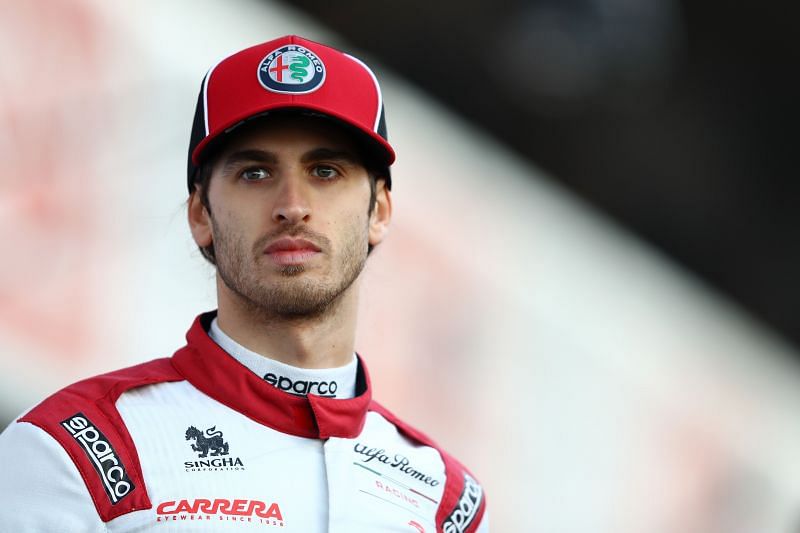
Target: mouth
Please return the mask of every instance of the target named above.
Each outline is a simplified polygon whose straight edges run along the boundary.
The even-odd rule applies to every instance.
[[[321,252],[320,248],[312,242],[304,239],[284,237],[274,241],[264,250],[264,254],[272,260],[276,264],[280,266],[299,265],[305,264]]]

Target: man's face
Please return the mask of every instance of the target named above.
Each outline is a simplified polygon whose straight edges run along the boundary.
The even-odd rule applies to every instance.
[[[391,210],[389,195],[382,181],[377,182],[376,208],[369,214],[371,192],[368,173],[362,164],[356,145],[339,127],[323,119],[296,117],[275,117],[244,129],[227,142],[213,163],[208,193],[209,210],[200,205],[197,192],[190,199],[190,222],[195,239],[200,247],[213,243],[218,273],[228,291],[253,311],[284,318],[318,317],[333,306],[357,279],[365,264],[369,244],[379,244],[386,231]]]

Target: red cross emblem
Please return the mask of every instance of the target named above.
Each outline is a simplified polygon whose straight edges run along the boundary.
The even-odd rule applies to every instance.
[[[289,65],[284,65],[282,58],[283,58],[283,55],[279,55],[275,60],[272,67],[269,68],[270,73],[275,73],[275,77],[276,81],[280,82],[284,81],[282,79],[283,71],[289,69]]]

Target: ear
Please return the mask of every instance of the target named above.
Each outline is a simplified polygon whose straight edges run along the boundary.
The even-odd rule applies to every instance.
[[[207,209],[203,205],[200,197],[201,195],[200,191],[196,188],[190,195],[188,203],[188,219],[192,235],[196,243],[200,248],[204,248],[212,244],[212,236],[210,216]]]
[[[389,225],[392,213],[392,204],[390,191],[386,186],[385,180],[381,179],[376,182],[376,204],[370,217],[369,226],[369,244],[375,246],[382,242],[388,233]]]

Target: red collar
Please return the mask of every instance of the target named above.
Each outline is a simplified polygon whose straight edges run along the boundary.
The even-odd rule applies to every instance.
[[[285,433],[307,438],[321,438],[335,437],[352,438],[361,433],[371,401],[371,389],[369,376],[360,355],[358,359],[357,396],[351,399],[335,399],[316,396],[298,397],[276,389],[229,355],[208,336],[207,329],[216,312],[211,312],[198,316],[187,334],[187,345],[172,356],[172,364],[183,377],[203,393],[259,423]]]

